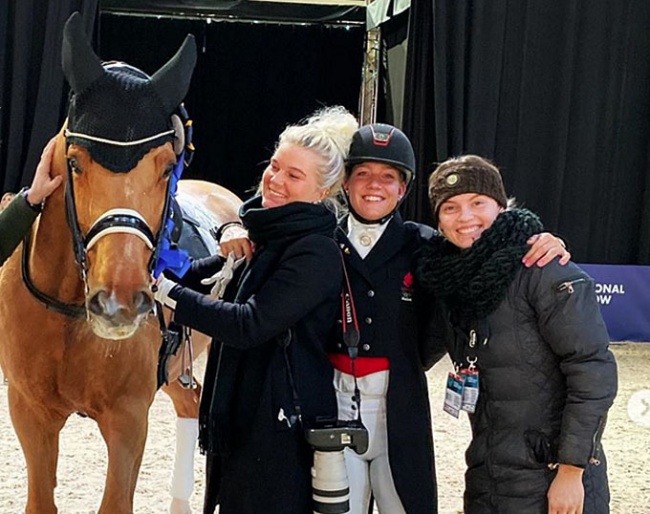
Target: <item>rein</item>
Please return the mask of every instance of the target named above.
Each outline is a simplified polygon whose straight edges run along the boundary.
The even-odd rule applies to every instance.
[[[23,245],[21,264],[21,272],[23,281],[31,294],[48,309],[52,310],[63,315],[74,318],[82,318],[86,316],[86,309],[84,305],[70,304],[62,302],[44,293],[37,288],[31,279],[28,266],[30,241],[31,231],[25,238]]]

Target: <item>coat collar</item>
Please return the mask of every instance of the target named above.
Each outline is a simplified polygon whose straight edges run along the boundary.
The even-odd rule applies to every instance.
[[[347,225],[347,218],[344,218],[339,225],[335,233],[335,238],[339,246],[345,257],[347,264],[361,274],[366,280],[370,281],[370,276],[373,271],[383,266],[395,256],[402,249],[405,238],[405,230],[403,221],[399,213],[396,213],[390,221],[384,232],[365,259],[361,258],[347,237],[346,233]]]

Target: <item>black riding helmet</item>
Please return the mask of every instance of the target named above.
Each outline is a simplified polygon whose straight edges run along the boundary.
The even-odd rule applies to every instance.
[[[390,218],[399,207],[404,198],[410,189],[415,173],[415,157],[413,148],[407,136],[399,129],[391,125],[380,123],[376,123],[360,127],[353,136],[348,156],[346,160],[346,176],[349,177],[355,165],[366,162],[382,162],[393,166],[403,174],[407,187],[405,195],[397,204],[394,210],[379,220],[367,220],[356,213],[348,198],[348,204],[350,212],[356,219],[367,224],[381,224]]]

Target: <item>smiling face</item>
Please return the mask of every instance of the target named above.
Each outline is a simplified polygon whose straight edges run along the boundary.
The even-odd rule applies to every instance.
[[[283,143],[276,150],[263,174],[262,181],[262,206],[268,208],[281,206],[295,201],[314,203],[318,202],[326,196],[327,190],[320,185],[320,171],[321,159],[319,155],[312,150],[289,143]]]
[[[406,191],[406,185],[401,172],[394,167],[385,163],[375,162],[365,162],[354,166],[345,186],[351,206],[357,214],[367,220],[373,221],[378,220],[389,214],[394,210]]]
[[[482,233],[492,225],[499,213],[505,211],[494,199],[488,196],[474,193],[466,193],[451,197],[441,204],[438,214],[439,228],[447,239],[459,248],[465,249],[471,247],[474,242],[479,239]]]

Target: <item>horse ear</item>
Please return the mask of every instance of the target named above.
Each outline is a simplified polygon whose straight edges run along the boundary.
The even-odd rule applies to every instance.
[[[188,34],[178,52],[159,70],[152,76],[151,81],[154,88],[159,95],[169,113],[173,112],[182,101],[187,93],[197,57],[195,40],[193,35]]]
[[[68,19],[65,24],[63,33],[62,56],[62,66],[64,74],[74,93],[81,93],[92,83],[97,79],[104,74],[104,70],[99,59],[92,49],[83,28],[81,16],[78,12],[74,12]]]

